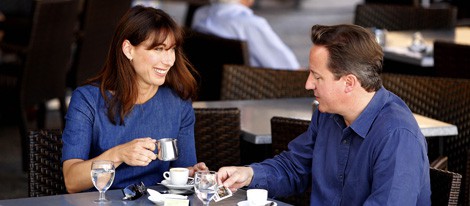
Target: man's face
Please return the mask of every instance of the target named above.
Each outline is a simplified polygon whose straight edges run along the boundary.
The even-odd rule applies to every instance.
[[[315,98],[319,103],[318,109],[322,112],[339,114],[339,111],[346,84],[341,77],[338,81],[328,67],[329,52],[325,47],[316,45],[318,46],[313,46],[310,50],[309,63],[309,67],[310,73],[305,86],[306,90],[313,90]]]

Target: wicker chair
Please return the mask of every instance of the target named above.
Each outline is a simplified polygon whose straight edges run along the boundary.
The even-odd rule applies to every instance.
[[[451,6],[444,8],[426,8],[403,5],[379,4],[360,4],[356,6],[354,24],[366,27],[373,27],[386,29],[391,31],[396,30],[413,30],[436,29],[452,29],[456,26],[457,18],[457,9]]]
[[[221,98],[223,100],[257,99],[307,97],[312,97],[313,93],[305,89],[305,83],[308,77],[309,72],[305,70],[299,70],[295,71],[289,70],[277,70],[266,68],[258,68],[249,66],[235,65],[224,65],[222,81]]]
[[[66,191],[62,170],[61,156],[62,154],[62,133],[58,130],[41,130],[39,131],[30,131],[29,138],[30,163],[29,168],[29,197],[35,197],[62,194],[68,193]]]
[[[470,79],[470,59],[468,58],[470,55],[470,45],[456,44],[457,43],[439,41],[435,41],[433,50],[434,60],[434,67],[438,77],[465,78]]]
[[[385,88],[396,94],[404,100],[413,112],[456,125],[458,129],[458,135],[453,137],[444,137],[444,155],[448,157],[448,166],[449,170],[462,174],[468,174],[463,177],[464,183],[470,176],[466,167],[467,163],[467,152],[470,148],[469,136],[470,132],[470,80],[466,79],[416,76],[393,74],[382,74],[382,78]],[[437,150],[438,146],[437,142],[432,141],[428,141],[429,156],[431,160],[438,157]],[[468,204],[469,197],[469,188],[461,186],[460,202],[464,204]]]
[[[86,80],[97,74],[101,70],[105,60],[114,32],[119,20],[130,7],[131,5],[131,0],[121,0],[117,1],[113,0],[85,0],[82,14],[80,20],[80,28],[77,35],[77,39],[76,43],[77,47],[76,51],[74,55],[71,67],[67,74],[67,86],[73,89],[80,85]],[[104,8],[107,12],[102,12]]]
[[[431,193],[431,199],[432,205],[446,205],[453,206],[458,205],[461,182],[462,175],[453,172],[432,168],[430,168]]]
[[[20,48],[11,44],[8,48],[13,48],[24,57],[20,64],[0,64],[0,96],[7,98],[0,102],[0,109],[7,114],[11,111],[15,112],[14,117],[20,118],[19,123],[21,138],[22,138],[23,166],[25,171],[28,166],[28,141],[28,122],[34,119],[27,116],[37,105],[39,108],[37,117],[37,128],[45,128],[46,101],[56,98],[60,100],[60,106],[61,116],[64,117],[66,108],[65,103],[65,90],[66,74],[69,64],[71,53],[74,30],[77,20],[79,0],[38,0],[36,2],[31,37],[27,48]]]
[[[295,119],[275,116],[271,120],[271,124],[272,148],[273,156],[278,154],[285,150],[287,150],[287,146],[290,141],[294,139],[299,135],[306,131],[307,131],[310,121],[306,120]],[[302,194],[279,198],[278,199],[282,201],[293,205],[306,206],[310,205],[310,195],[311,193],[310,188]]]
[[[205,162],[210,169],[217,171],[221,166],[235,165],[239,165],[241,160],[240,159],[240,112],[238,108],[195,108],[196,123],[195,124],[195,135],[197,159],[200,161]]]
[[[204,101],[213,100],[220,100],[220,93],[223,65],[226,64],[231,64],[248,65],[249,63],[247,42],[238,40],[222,38],[217,36],[203,33],[190,29],[186,28],[185,33],[185,40],[183,45],[183,49],[188,59],[193,65],[199,74],[198,82],[200,85],[200,91],[198,95],[198,100]]]

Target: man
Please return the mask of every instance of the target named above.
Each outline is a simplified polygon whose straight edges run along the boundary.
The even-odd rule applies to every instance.
[[[250,8],[253,4],[255,0],[215,0],[215,3],[204,6],[195,11],[192,26],[194,30],[219,36],[225,38],[243,40],[247,42],[249,53],[250,65],[256,67],[262,67],[278,69],[289,69],[296,70],[301,68],[293,52],[287,47],[273,30],[265,19],[254,14]]]
[[[233,190],[245,186],[252,188],[264,188],[268,190],[271,197],[284,196],[302,192],[311,184],[311,205],[430,205],[430,189],[429,166],[427,154],[427,144],[411,111],[401,99],[384,88],[379,75],[381,71],[383,56],[382,50],[375,40],[373,35],[362,27],[351,25],[325,26],[317,25],[312,27],[311,37],[313,44],[310,51],[309,67],[310,73],[306,83],[306,89],[313,90],[315,98],[319,102],[318,109],[314,113],[308,130],[289,143],[288,150],[273,158],[245,167],[224,167],[219,170],[218,182]]]

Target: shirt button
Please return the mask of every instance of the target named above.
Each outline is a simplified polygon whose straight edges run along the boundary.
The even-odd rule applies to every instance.
[[[349,142],[347,140],[343,140],[342,142],[343,144],[347,144]]]

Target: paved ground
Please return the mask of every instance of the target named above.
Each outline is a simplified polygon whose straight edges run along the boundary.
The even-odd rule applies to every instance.
[[[328,25],[344,23],[352,23],[354,8],[356,4],[357,0],[336,0],[332,1],[322,0],[303,0],[300,9],[293,9],[290,3],[286,0],[261,0],[260,4],[260,8],[255,11],[259,15],[264,16],[272,26],[273,28],[294,52],[302,65],[307,67],[308,61],[308,52],[311,45],[309,34],[311,26],[315,24],[323,24]],[[9,199],[14,198],[27,197],[27,174],[22,171],[21,166],[21,152],[18,128],[14,126],[0,124],[0,199]],[[162,3],[161,8],[169,13],[180,23],[182,23],[185,15],[186,7],[183,3]],[[57,128],[57,112],[52,110],[50,120],[48,123],[49,128]]]

